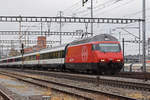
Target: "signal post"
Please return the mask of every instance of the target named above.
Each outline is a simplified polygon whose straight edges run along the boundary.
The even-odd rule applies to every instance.
[[[22,42],[21,46],[21,50],[22,60],[22,64],[21,68],[23,71],[24,65],[24,56],[23,58],[24,52],[24,44]]]

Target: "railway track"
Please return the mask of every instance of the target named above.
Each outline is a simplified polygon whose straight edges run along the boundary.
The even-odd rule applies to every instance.
[[[104,76],[110,77],[108,76],[113,77],[118,77],[125,78],[140,79],[146,81],[150,80],[150,73],[146,72],[147,73],[143,72],[145,73],[141,72],[121,72],[116,75],[110,75],[112,76],[108,75],[99,75],[103,77]],[[31,73],[32,71],[32,73],[44,75],[53,76],[58,77],[58,75],[61,79],[61,77],[64,78],[62,77],[67,78],[72,78],[67,76],[69,75],[73,76],[72,75],[74,76],[76,74],[80,76],[83,76],[81,75],[86,76],[87,76],[87,72],[86,74],[74,73],[64,72],[63,76],[60,76],[63,74],[60,75],[61,72],[53,71],[54,72],[49,71],[45,71],[33,70],[30,72],[31,71],[29,70],[23,70],[23,72],[24,72]],[[19,71],[21,70],[15,69],[10,69],[15,71]],[[91,76],[95,76],[93,75],[91,74]],[[57,74],[58,73],[60,74]],[[64,75],[65,74],[67,75]]]
[[[55,90],[60,91],[74,95],[75,95],[85,98],[87,100],[99,100],[100,98],[104,100],[108,100],[108,98],[111,99],[113,98],[113,100],[137,100],[135,99],[123,96],[107,93],[95,90],[93,90],[85,88],[74,86],[62,83],[52,81],[45,78],[46,79],[41,79],[38,77],[39,78],[35,77],[32,77],[32,74],[31,76],[29,75],[25,75],[12,72],[8,71],[2,71],[1,69],[0,74],[1,74],[9,76],[23,81],[34,84],[44,87],[49,88],[51,88]],[[65,88],[65,92],[63,89],[59,88],[61,87]],[[74,90],[74,92],[71,91]]]
[[[121,72],[117,75],[115,75],[113,76],[120,77],[131,78],[135,79],[139,79],[146,80],[144,81],[150,80],[150,73],[146,72],[148,73],[138,72]]]
[[[0,96],[1,96],[0,100],[15,100],[13,99],[6,94],[6,93],[1,90],[0,91]]]
[[[128,79],[129,77],[128,75],[128,78],[121,78],[114,76],[116,77],[104,76],[99,76],[89,75],[73,74],[66,73],[56,72],[39,71],[33,70],[18,70],[16,71],[26,72],[24,73],[34,74],[48,76],[57,78],[61,78],[73,80],[78,81],[84,82],[91,83],[98,85],[103,84],[101,85],[106,85],[114,87],[124,88],[136,90],[140,91],[144,91],[142,90],[150,92],[150,82],[146,82],[142,80],[132,79]]]
[[[5,87],[1,84],[0,85],[0,100],[26,100],[24,97],[20,96],[15,93],[14,93]]]

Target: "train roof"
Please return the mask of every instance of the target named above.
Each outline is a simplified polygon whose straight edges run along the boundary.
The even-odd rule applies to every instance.
[[[41,50],[40,53],[52,52],[55,51],[64,50],[67,44],[63,44],[65,45],[56,46],[54,47]]]
[[[33,55],[45,53],[50,52],[62,50],[64,50],[66,45],[59,45],[61,46],[57,46],[50,48],[43,49],[32,53],[25,54],[24,57],[28,56],[32,56]]]
[[[35,55],[41,53],[39,54],[44,53],[51,52],[55,51],[64,50],[67,44],[63,44],[65,45],[56,46],[51,48],[42,49],[42,50],[31,53],[24,54],[24,57],[29,56]],[[8,57],[9,58],[0,59],[0,61],[4,60],[18,58],[23,56],[19,55],[18,56]]]
[[[83,39],[74,41],[69,44],[71,45],[76,45],[90,42],[103,41],[118,41],[118,39],[111,35],[107,34],[100,34],[92,37],[90,37]]]

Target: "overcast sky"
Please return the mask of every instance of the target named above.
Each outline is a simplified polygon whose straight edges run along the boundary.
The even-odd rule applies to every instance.
[[[0,14],[3,15],[17,15],[34,16],[56,16],[56,13],[61,10],[62,10],[67,7],[72,5],[77,0],[0,0],[1,1],[0,6]]]
[[[47,17],[49,16],[53,17],[54,16],[58,16],[58,11],[63,11],[63,16],[75,16],[90,17],[90,2],[88,2],[83,8],[82,5],[82,0],[0,0],[0,16],[19,16],[17,15],[26,16],[43,16]],[[142,2],[143,0],[99,0],[93,0],[94,4],[94,17],[109,17],[126,18],[141,18],[142,12],[141,14],[142,6]],[[110,30],[114,28],[119,27],[126,26],[124,25],[103,24],[95,24],[94,27],[94,31],[95,35],[97,34],[106,33],[110,33]],[[79,29],[83,29],[85,32],[85,25],[83,24],[63,24],[63,31],[74,31]],[[4,23],[0,22],[0,30],[19,30],[18,23]],[[146,0],[147,7],[147,37],[150,37],[149,33],[150,31],[150,10],[150,6],[147,4],[150,4],[150,0]],[[138,48],[137,48],[133,50],[131,46],[138,47],[138,45],[136,44],[126,44],[126,54],[137,54],[138,52]],[[121,38],[123,38],[123,37],[127,40],[131,39],[132,41],[135,38],[129,35],[125,32],[121,30],[117,30],[113,35],[119,38],[119,37],[118,33],[121,32],[126,35],[122,35]],[[54,24],[52,24],[51,29],[51,30],[55,31],[59,31],[58,23]],[[70,37],[66,37],[62,38],[64,43],[71,41],[72,39],[71,35]],[[12,36],[8,38],[8,36],[1,36],[1,38],[6,39],[15,39],[18,37],[16,36]],[[133,32],[133,34],[138,36],[138,30],[134,29],[128,31]],[[29,26],[36,25],[41,25],[38,23],[28,23],[30,24],[25,23],[25,25],[31,25]],[[40,30],[39,26],[38,28],[29,28],[28,30]],[[128,26],[138,26],[137,22],[136,24],[131,24]],[[43,24],[43,29],[47,30],[47,26],[46,25],[44,26]],[[87,26],[89,26],[88,30],[90,33],[90,25]],[[51,37],[58,39],[58,37],[54,36],[56,37]],[[27,30],[27,29],[24,28],[23,30]],[[66,41],[66,38],[67,38],[68,41]],[[76,39],[77,37],[73,38]],[[118,2],[115,1],[120,1]]]

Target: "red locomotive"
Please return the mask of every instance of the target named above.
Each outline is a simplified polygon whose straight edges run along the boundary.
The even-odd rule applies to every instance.
[[[120,44],[116,38],[110,35],[105,34],[101,34],[93,37],[81,40],[72,42],[67,48],[67,51],[65,59],[65,67],[68,69],[73,70],[90,71],[91,71],[102,74],[111,74],[118,73],[122,68],[124,64],[123,55],[121,49]]]

